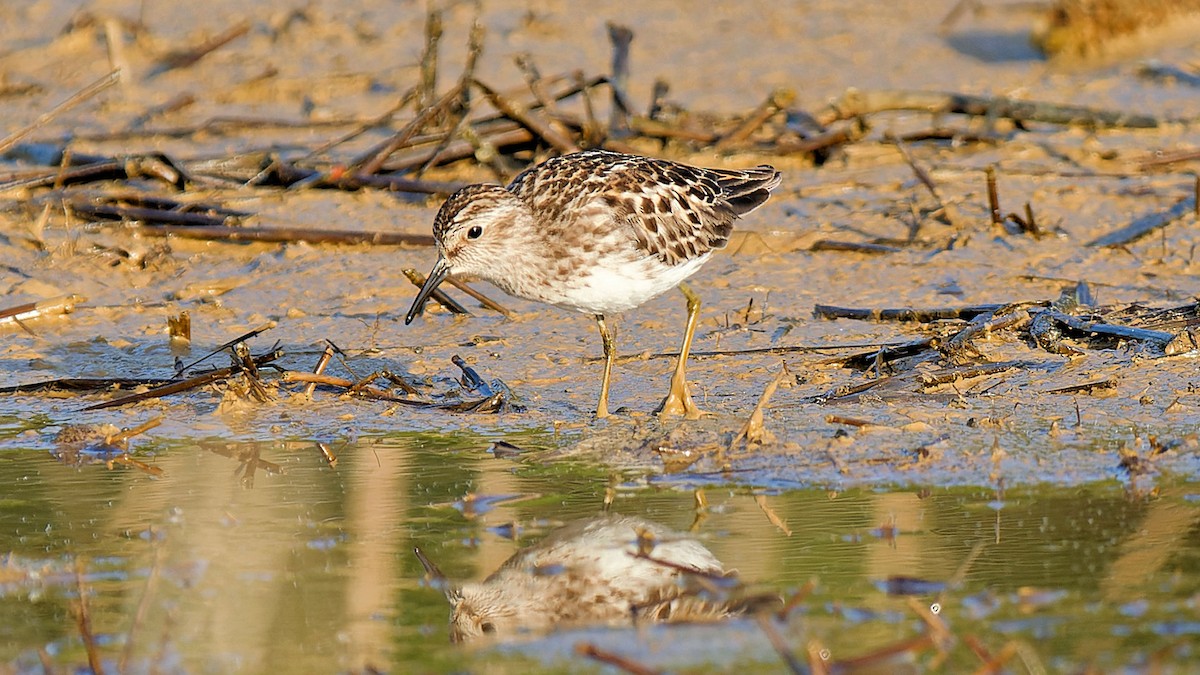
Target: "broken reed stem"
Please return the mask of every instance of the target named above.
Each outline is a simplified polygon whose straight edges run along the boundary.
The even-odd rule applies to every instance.
[[[1002,227],[1002,217],[999,203],[995,167],[990,164],[986,169],[986,177],[987,195],[991,221],[992,225],[998,228]]]
[[[12,134],[0,141],[0,154],[2,154],[18,142],[36,130],[47,124],[59,115],[71,109],[117,83],[120,79],[120,70],[114,70],[85,87],[37,118],[34,122]]]
[[[425,27],[425,44],[420,63],[420,81],[419,94],[416,99],[417,111],[425,110],[434,104],[436,95],[438,68],[438,45],[443,33],[442,15],[439,10],[432,10],[427,13]]]
[[[325,370],[334,355],[334,349],[331,344],[327,344],[324,349],[313,371],[315,375],[321,375]],[[313,381],[308,384],[303,391],[303,395],[307,398],[311,400],[318,382]]]
[[[629,54],[634,32],[629,28],[608,21],[607,26],[609,38],[612,44],[611,76],[609,81],[612,98],[609,123],[609,136],[619,137],[627,134],[629,130],[629,116],[631,112],[627,96],[630,67]]]

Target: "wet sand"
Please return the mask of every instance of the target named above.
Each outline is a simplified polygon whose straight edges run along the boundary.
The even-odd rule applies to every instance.
[[[701,401],[716,419],[675,429],[648,417],[665,387],[669,358],[634,358],[617,366],[612,403],[628,410],[605,425],[589,422],[599,378],[599,339],[589,318],[498,296],[517,313],[510,321],[485,312],[468,319],[432,314],[407,327],[399,320],[415,292],[400,269],[429,269],[431,249],[357,246],[229,244],[135,237],[117,227],[91,228],[19,190],[4,195],[1,284],[10,306],[76,293],[88,298],[73,314],[8,330],[0,387],[68,376],[149,376],[169,374],[174,357],[165,335],[166,317],[187,309],[194,325],[191,357],[270,320],[278,324],[255,344],[281,343],[290,369],[309,370],[326,338],[348,352],[358,373],[384,367],[419,378],[455,378],[454,354],[510,386],[529,410],[492,417],[390,409],[382,404],[330,398],[221,408],[212,391],[100,413],[80,414],[78,400],[22,395],[3,399],[11,419],[42,415],[48,431],[82,421],[130,426],[161,412],[163,437],[219,436],[251,440],[278,434],[381,434],[420,429],[487,428],[494,434],[560,426],[565,445],[617,463],[660,468],[660,435],[676,450],[704,450],[725,444],[784,360],[800,381],[773,397],[764,423],[777,439],[739,458],[739,474],[752,482],[989,484],[995,481],[1076,483],[1118,477],[1119,447],[1144,448],[1149,436],[1181,442],[1154,462],[1162,471],[1196,476],[1192,358],[1151,358],[1128,345],[1058,357],[1004,333],[979,345],[989,361],[1023,360],[1025,368],[929,390],[905,386],[847,401],[813,402],[825,392],[863,378],[815,353],[725,355],[699,359],[689,371]],[[1095,131],[1038,124],[1026,133],[976,120],[978,132],[998,134],[996,144],[913,143],[909,150],[959,216],[952,225],[934,216],[937,205],[897,150],[880,135],[928,127],[928,115],[875,116],[871,136],[819,168],[785,157],[699,155],[678,160],[739,167],[769,160],[785,172],[784,184],[769,204],[739,223],[741,237],[692,279],[704,302],[696,352],[880,343],[928,334],[929,327],[814,318],[812,306],[928,307],[1052,300],[1076,281],[1089,282],[1100,304],[1180,305],[1196,291],[1194,217],[1127,246],[1101,249],[1084,244],[1143,215],[1164,211],[1193,190],[1188,163],[1146,173],[1136,164],[1156,152],[1195,148],[1199,137],[1187,124],[1146,131]],[[131,126],[138,116],[185,93],[195,102],[155,118],[147,127],[187,127],[218,116],[309,120],[369,117],[387,108],[416,77],[424,11],[368,3],[349,10],[332,4],[246,9],[233,3],[163,9],[131,3],[96,3],[78,11],[67,2],[4,8],[0,74],[14,93],[0,97],[3,118],[23,125],[109,69],[110,57],[130,74],[120,85],[39,128],[29,140],[56,142],[73,135],[73,152],[117,153],[156,150],[185,157],[221,156],[262,146],[311,148],[337,133],[318,128],[95,138]],[[606,70],[605,20],[634,25],[630,96],[644,101],[656,77],[671,83],[670,99],[688,108],[729,112],[752,108],[775,86],[795,89],[799,108],[814,110],[849,87],[937,90],[1020,97],[1184,119],[1200,115],[1194,87],[1138,77],[1136,61],[1067,69],[1045,63],[1024,43],[1031,17],[1014,10],[961,19],[943,36],[937,30],[945,9],[902,1],[864,15],[840,5],[749,4],[680,21],[675,3],[648,3],[631,14],[601,5],[582,16],[563,5],[535,11],[489,2],[480,21],[489,29],[478,76],[507,87],[522,81],[510,57],[525,51],[544,69]],[[427,233],[439,200],[380,193],[229,188],[205,190],[191,196],[252,212],[254,225]],[[676,349],[683,318],[683,299],[670,292],[620,319],[620,353],[645,357]],[[995,165],[1005,212],[1031,204],[1048,236],[1036,238],[989,225],[983,168]],[[246,20],[247,33],[191,65],[162,70],[162,55],[213,36]],[[458,4],[446,10],[442,73],[457,73],[471,10]],[[808,250],[816,240],[903,239],[915,231],[912,245],[884,255]],[[1046,394],[1050,389],[1111,377],[1117,384],[1101,396]],[[455,166],[430,176],[448,180],[489,180],[479,167]],[[349,156],[381,138],[368,134],[336,150]],[[859,429],[825,421],[831,414],[871,423]],[[43,444],[47,436],[29,431],[15,442]],[[150,194],[163,188],[148,181],[132,185]],[[1164,48],[1158,59],[1188,54]]]

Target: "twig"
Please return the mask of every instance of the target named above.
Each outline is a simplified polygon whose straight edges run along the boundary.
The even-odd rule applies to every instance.
[[[231,221],[236,222],[236,217],[228,216],[214,216],[203,213],[186,212],[173,209],[163,209],[100,203],[91,203],[81,200],[65,203],[71,211],[81,215],[109,219],[139,221],[147,223],[160,223],[191,227],[231,229]]]
[[[29,321],[53,315],[66,314],[73,312],[77,304],[85,303],[88,299],[80,295],[73,294],[48,300],[24,304],[0,310],[0,328],[6,327],[10,324],[22,325],[24,321]]]
[[[207,40],[195,47],[170,53],[158,61],[147,75],[147,79],[153,78],[167,71],[191,66],[209,54],[249,32],[251,24],[248,20],[244,20],[214,37]]]
[[[482,82],[476,80],[472,83],[482,91],[489,101],[496,109],[528,129],[547,143],[563,154],[577,152],[580,148],[569,138],[560,133],[546,122],[530,112],[527,107],[500,94]]]
[[[981,314],[991,314],[1007,305],[977,305],[964,307],[913,309],[909,308],[881,309],[847,308],[819,304],[814,306],[813,312],[816,317],[830,319],[842,318],[881,322],[885,321],[904,322],[930,322],[939,320],[954,319],[969,320]]]
[[[390,107],[384,112],[354,129],[339,136],[323,143],[295,160],[298,162],[309,159],[323,154],[334,147],[340,145],[360,136],[370,130],[384,125],[398,112],[405,107],[418,96],[418,88],[414,87],[409,89]]]
[[[1082,317],[1070,315],[1050,308],[1046,308],[1037,311],[1035,316],[1045,316],[1076,331],[1118,338],[1148,342],[1163,347],[1176,336],[1172,333],[1112,324],[1098,321],[1092,321]]]
[[[277,322],[270,321],[250,331],[249,331],[230,340],[188,364],[183,366],[177,367],[175,375],[178,376],[195,366],[211,357],[223,352],[238,344],[257,336],[275,327]]]
[[[580,643],[575,646],[575,653],[634,675],[658,675],[664,671],[650,667],[623,656],[602,649],[591,643]]]
[[[379,376],[378,372],[365,380],[356,381],[322,374],[317,374],[299,371],[284,371],[280,377],[284,383],[297,382],[312,383],[341,388],[352,394],[360,394],[367,398],[415,406],[429,406],[433,405],[430,401],[412,399],[396,396],[382,389],[370,386],[365,383]]]
[[[944,215],[947,222],[959,228],[960,223],[955,209],[943,200],[937,187],[931,176],[916,161],[904,143],[898,138],[887,133],[884,138],[895,146],[918,180],[928,191],[937,203],[939,209]]]
[[[384,163],[391,154],[402,147],[448,106],[460,97],[462,89],[460,85],[446,93],[433,105],[424,109],[413,119],[387,141],[353,159],[349,164],[349,173],[373,174],[378,172]]]
[[[768,503],[765,495],[759,494],[754,497],[756,503],[766,516],[769,521],[786,535],[790,537],[792,535],[792,531],[785,522],[774,510]]]
[[[970,341],[983,334],[988,334],[992,331],[1004,329],[1025,321],[1029,319],[1028,313],[1020,308],[1000,315],[993,313],[980,314],[973,318],[969,324],[960,331],[942,343],[940,348],[942,352],[952,357],[963,352],[969,348]]]
[[[457,314],[470,314],[470,312],[439,289],[434,289],[430,294],[429,298],[434,300],[451,312]],[[412,268],[407,268],[402,271],[412,284],[422,289],[427,280],[424,275]]]
[[[786,88],[780,88],[771,92],[767,99],[757,108],[739,125],[723,137],[716,145],[715,150],[719,152],[727,150],[748,140],[752,134],[760,128],[772,117],[788,107],[795,101],[796,95],[794,91]]]
[[[499,313],[507,317],[511,317],[513,312],[494,301],[482,293],[468,285],[466,282],[454,277],[447,277],[445,281],[455,287],[462,291],[477,301],[485,308]]]
[[[185,391],[226,378],[239,369],[229,367],[219,369],[180,381],[171,383],[142,392],[85,407],[82,411],[90,411],[117,407],[141,401],[165,396]],[[256,365],[262,365],[278,359],[283,355],[280,350],[253,358]]]
[[[896,253],[904,250],[898,247],[868,242],[855,242],[821,239],[810,245],[809,251],[830,251],[853,252],[874,255]]]
[[[917,377],[922,388],[927,390],[942,385],[961,380],[997,374],[1012,369],[1026,367],[1028,363],[1020,361],[1007,361],[960,367],[946,368],[935,372],[927,373],[919,373]]]
[[[0,155],[5,152],[19,141],[51,121],[59,115],[71,109],[117,83],[120,79],[120,70],[113,70],[108,74],[83,88],[47,112],[42,114],[31,124],[17,131],[0,141]]]

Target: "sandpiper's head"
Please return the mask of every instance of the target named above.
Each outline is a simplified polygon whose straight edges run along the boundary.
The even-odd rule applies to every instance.
[[[455,643],[470,641],[485,636],[495,637],[510,636],[516,633],[523,624],[523,619],[530,618],[521,616],[520,607],[499,587],[493,584],[467,584],[455,590],[451,598],[452,610],[450,620],[450,640]]]
[[[476,276],[490,280],[497,270],[512,253],[514,224],[531,223],[532,215],[528,206],[501,185],[477,184],[460,189],[448,198],[437,213],[433,229],[439,258],[408,313],[405,322],[410,323],[434,289],[449,275]]]

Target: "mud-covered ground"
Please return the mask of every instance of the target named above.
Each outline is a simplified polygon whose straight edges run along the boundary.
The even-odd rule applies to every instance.
[[[683,298],[670,292],[621,318],[613,406],[625,408],[612,421],[593,423],[601,347],[591,318],[497,296],[517,313],[510,320],[485,311],[459,319],[434,310],[408,327],[400,320],[416,291],[400,270],[431,266],[433,249],[305,244],[235,244],[143,237],[65,215],[52,188],[10,189],[0,196],[0,283],[6,307],[74,294],[86,297],[71,314],[6,326],[0,362],[0,387],[65,377],[155,377],[269,321],[276,326],[250,342],[259,351],[279,342],[287,369],[311,370],[326,339],[338,344],[359,376],[383,367],[446,388],[460,372],[449,360],[459,354],[486,378],[500,378],[518,396],[526,411],[473,415],[402,408],[318,392],[312,403],[283,390],[273,403],[240,403],[211,388],[103,412],[79,412],[101,395],[21,394],[0,398],[12,443],[40,446],[63,424],[100,421],[128,427],[162,414],[159,437],[355,436],[416,429],[484,428],[497,438],[517,430],[559,428],[564,452],[589,452],[622,465],[677,468],[702,455],[679,479],[780,483],[1077,483],[1122,476],[1121,452],[1149,459],[1138,470],[1197,475],[1195,360],[1129,341],[1079,345],[1078,355],[1051,354],[1014,329],[978,341],[976,363],[1015,361],[1013,369],[927,387],[910,375],[952,366],[935,357],[891,384],[845,398],[827,394],[874,376],[828,360],[837,355],[950,330],[954,323],[902,324],[816,318],[813,306],[934,308],[1053,300],[1079,281],[1088,283],[1099,306],[1188,304],[1197,290],[1196,219],[1190,215],[1126,246],[1098,247],[1086,243],[1193,195],[1195,161],[1145,169],[1144,159],[1200,146],[1194,125],[1174,122],[1152,130],[1110,130],[899,113],[873,116],[868,136],[815,167],[804,157],[693,153],[672,158],[715,166],[776,165],[785,181],[768,204],[739,223],[739,237],[691,280],[705,301],[695,350],[703,355],[690,368],[692,384],[712,419],[664,426],[648,414],[661,397],[683,322]],[[300,155],[350,129],[318,122],[369,119],[386,111],[417,78],[425,11],[423,6],[361,3],[151,5],[46,1],[0,7],[0,113],[8,133],[22,128],[115,65],[125,70],[121,83],[36,127],[23,141],[67,145],[74,154],[161,151],[174,158],[221,157],[263,148]],[[1037,100],[1186,120],[1200,116],[1194,82],[1147,77],[1140,55],[1097,65],[1048,65],[1027,43],[1032,14],[1000,7],[938,27],[950,6],[905,1],[864,9],[839,3],[749,3],[685,14],[675,2],[533,8],[489,1],[479,19],[487,32],[477,77],[503,87],[523,82],[512,55],[527,52],[544,72],[608,70],[607,20],[634,28],[629,96],[645,102],[655,78],[670,83],[669,99],[688,109],[733,113],[752,109],[775,87],[794,89],[796,110],[816,110],[851,87],[946,91]],[[123,190],[214,203],[249,213],[252,225],[427,233],[440,200],[381,192],[207,186],[181,196],[149,179],[69,188],[71,196]],[[727,454],[726,474],[716,460],[784,362],[794,375],[768,402],[764,425],[775,440]],[[447,82],[461,68],[473,6],[455,3],[445,10],[441,68]],[[983,169],[994,165],[1004,213],[1032,205],[1043,237],[990,225]],[[886,135],[943,126],[958,128],[961,142],[909,142],[907,150],[935,183],[943,210]],[[192,64],[164,58],[242,24],[248,30]],[[185,310],[191,314],[194,341],[186,354],[169,346],[166,319]],[[809,249],[829,240],[903,242],[880,255]],[[1143,53],[1184,67],[1197,53],[1187,43],[1152,45]],[[494,180],[484,168],[463,162],[428,175],[441,180]],[[330,151],[331,159],[354,156],[392,132],[377,128]],[[194,128],[216,118],[289,120],[296,126],[240,124]],[[1065,394],[1049,391],[1100,380],[1107,386]],[[29,167],[11,148],[4,171]],[[190,102],[166,113],[156,109],[186,94]]]

